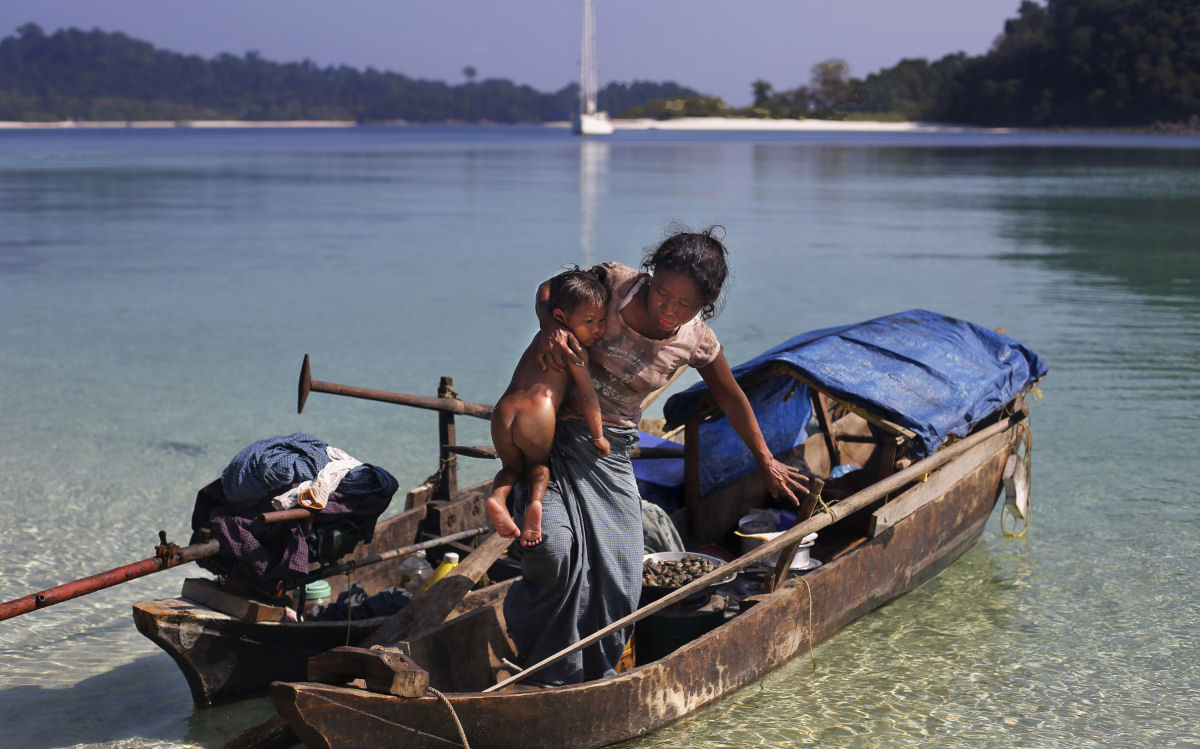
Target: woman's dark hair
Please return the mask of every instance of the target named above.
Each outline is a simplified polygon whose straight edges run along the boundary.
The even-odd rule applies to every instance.
[[[725,228],[719,225],[713,225],[700,232],[693,232],[683,227],[674,227],[671,235],[655,248],[646,254],[641,267],[652,274],[662,268],[686,273],[698,286],[702,296],[700,316],[702,320],[709,320],[718,313],[723,303],[722,293],[729,274],[727,262],[727,250],[723,243]]]
[[[560,309],[569,316],[582,304],[591,304],[599,306],[607,303],[609,299],[609,290],[598,274],[591,270],[581,269],[577,266],[570,266],[568,270],[550,279],[548,303],[551,310]]]

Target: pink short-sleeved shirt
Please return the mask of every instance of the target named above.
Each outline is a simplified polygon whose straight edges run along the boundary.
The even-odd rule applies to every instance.
[[[641,335],[625,323],[621,311],[631,300],[649,276],[620,263],[606,263],[597,267],[604,270],[610,297],[607,313],[607,331],[604,337],[589,349],[589,366],[592,381],[598,396],[604,425],[618,427],[637,427],[645,407],[678,377],[687,366],[702,368],[714,361],[722,349],[712,329],[697,316],[681,326],[674,336],[664,339],[652,339]],[[573,391],[562,407],[563,417],[582,418]]]

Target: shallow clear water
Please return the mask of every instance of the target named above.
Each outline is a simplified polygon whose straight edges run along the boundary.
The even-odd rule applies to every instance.
[[[158,528],[185,542],[193,497],[246,443],[303,429],[393,472],[404,487],[418,484],[435,466],[436,418],[428,413],[315,393],[297,416],[294,389],[301,357],[311,354],[315,379],[428,395],[446,374],[466,400],[494,401],[533,331],[532,290],[563,264],[619,260],[635,265],[671,222],[726,225],[735,276],[726,310],[713,324],[733,363],[800,332],[920,306],[999,328],[1033,346],[1052,366],[1034,410],[1033,524],[1023,540],[1004,538],[997,510],[978,545],[942,575],[815,648],[816,672],[803,657],[698,715],[630,746],[1156,746],[1195,743],[1200,733],[1196,710],[1200,555],[1194,446],[1200,425],[1200,139],[1194,137],[995,134],[629,133],[587,142],[548,128],[439,128],[306,131],[0,132],[0,601],[152,555]],[[220,745],[272,712],[266,700],[196,710],[172,660],[134,630],[129,605],[137,599],[177,595],[185,568],[161,573],[0,624],[0,745],[20,747]],[[462,419],[460,442],[486,444],[485,425]],[[490,467],[477,462],[466,478],[483,478]]]

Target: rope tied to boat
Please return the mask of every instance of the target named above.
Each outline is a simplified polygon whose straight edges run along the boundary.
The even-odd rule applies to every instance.
[[[444,743],[453,746],[454,742],[441,736],[429,733],[367,711],[362,710],[344,702],[338,702],[318,692],[309,694],[312,699],[318,699],[328,703],[334,707],[358,714],[366,721],[380,722],[395,728],[434,742]],[[454,714],[455,721],[459,728],[461,742],[465,749],[470,749],[456,714]],[[435,689],[429,686],[428,690],[445,700],[448,699]]]
[[[808,594],[808,637],[809,651],[812,670],[816,670],[815,658],[813,648],[813,596],[811,587],[806,577],[800,575],[799,580],[804,583]]]
[[[459,734],[464,749],[471,749],[464,730],[453,705],[445,694],[431,686],[427,689],[447,705]]]
[[[1023,425],[1023,440],[1024,444],[1023,469],[1027,476],[1031,476],[1032,450],[1032,428],[1031,419],[1027,416]],[[1028,502],[1025,514],[1025,526],[1018,532],[1007,529],[1005,519],[1009,512],[1003,512],[1001,516],[1001,529],[1004,537],[1011,538],[1023,539],[1031,524],[1032,510],[1032,501]],[[1035,398],[1041,399],[1041,392],[1036,388],[1032,388],[1029,393],[1035,394]]]
[[[353,606],[351,602],[349,592],[351,589],[351,573],[355,570],[357,565],[355,560],[351,560],[345,572],[347,597],[347,622],[345,644],[348,647],[351,643],[351,626]]]
[[[836,499],[827,503],[819,492],[810,496],[815,500],[818,513],[819,512],[823,512],[829,515],[831,522],[836,522],[838,518],[834,514],[832,510],[831,505],[835,504],[839,501]]]

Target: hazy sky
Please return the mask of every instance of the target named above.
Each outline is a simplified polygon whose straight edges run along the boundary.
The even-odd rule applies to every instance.
[[[0,36],[11,36],[22,23],[35,22],[48,32],[64,27],[118,31],[171,50],[207,57],[256,50],[267,60],[285,62],[308,58],[321,65],[340,64],[398,72],[417,78],[463,82],[462,68],[474,65],[480,78],[504,77],[549,93],[578,78],[582,0],[156,0],[0,0]],[[1016,16],[1018,0],[595,0],[599,81],[670,80],[722,97],[733,106],[749,104],[751,81],[762,77],[781,90],[808,82],[813,64],[834,57],[844,59],[858,78],[912,56],[935,59],[954,51],[982,54],[1001,31],[1005,19]]]

